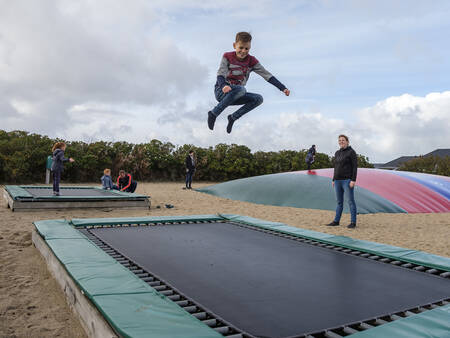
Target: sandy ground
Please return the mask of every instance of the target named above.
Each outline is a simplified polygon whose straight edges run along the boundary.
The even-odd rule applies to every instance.
[[[333,220],[334,212],[317,210],[267,206],[224,199],[192,191],[182,190],[183,183],[148,183],[138,185],[137,193],[148,194],[152,199],[152,210],[83,210],[61,211],[13,212],[3,206],[0,210],[0,337],[86,337],[83,329],[66,304],[63,293],[48,271],[45,263],[31,241],[32,222],[37,220],[61,218],[149,216],[170,215],[190,215],[224,213],[240,214],[268,220],[282,222],[293,226],[383,243],[427,252],[443,256],[450,257],[450,214],[375,214],[358,216],[358,227],[352,231],[344,226],[330,228],[323,225]],[[340,223],[346,225],[349,221],[349,215],[345,213]],[[168,203],[174,205],[174,209],[168,209],[163,206]],[[203,183],[194,185],[200,187],[208,185]]]

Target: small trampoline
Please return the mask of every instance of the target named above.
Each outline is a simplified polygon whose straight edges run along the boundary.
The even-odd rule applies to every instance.
[[[95,304],[106,301],[101,297],[118,295],[117,284],[125,286],[118,309],[108,303],[101,311],[118,334],[129,336],[152,336],[152,330],[156,330],[155,337],[215,337],[221,335],[231,337],[341,337],[353,334],[363,337],[367,333],[379,332],[383,337],[406,330],[411,330],[410,322],[428,332],[434,333],[450,329],[450,292],[450,259],[410,250],[338,236],[329,235],[235,215],[206,215],[150,218],[73,220],[65,225],[63,221],[47,221],[35,222],[37,230],[61,261],[72,276]],[[136,322],[119,327],[111,318],[118,318],[122,312],[127,316],[155,316],[159,306],[143,296],[150,291],[165,299],[190,315],[191,319],[176,320],[181,326],[193,319],[192,325],[203,322],[204,328],[196,327],[192,333],[185,327],[184,335],[178,335],[176,326],[167,318],[152,328],[148,328],[149,320],[142,319],[140,331],[132,330]],[[92,268],[100,262],[105,266],[108,257],[112,260],[111,267],[128,270],[131,278],[105,281],[104,271]],[[149,289],[128,290],[137,276]],[[80,268],[81,261],[88,265],[83,272]],[[142,300],[136,301],[136,293],[142,293]],[[167,323],[167,332],[160,329]],[[80,256],[73,252],[76,246]],[[92,286],[97,277],[98,286]],[[164,308],[163,314],[171,312]],[[445,309],[444,313],[435,311]],[[86,274],[91,270],[93,275]]]
[[[18,211],[42,209],[82,208],[149,208],[150,204],[148,196],[114,190],[105,190],[98,187],[76,186],[60,186],[60,196],[54,196],[52,187],[48,186],[29,186],[7,185],[6,184],[3,195],[9,206],[13,211]]]

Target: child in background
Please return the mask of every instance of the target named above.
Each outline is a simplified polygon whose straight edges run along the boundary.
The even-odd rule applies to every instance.
[[[67,145],[63,142],[56,142],[52,148],[52,165],[51,169],[53,178],[53,195],[58,196],[60,195],[59,188],[60,181],[61,177],[61,174],[64,169],[64,165],[63,163],[68,161],[70,162],[74,162],[74,158],[65,158],[64,153]]]
[[[108,190],[114,189],[115,190],[119,190],[117,186],[113,184],[113,182],[111,176],[111,170],[107,168],[108,169],[104,169],[104,174],[101,178],[102,186],[103,189]]]

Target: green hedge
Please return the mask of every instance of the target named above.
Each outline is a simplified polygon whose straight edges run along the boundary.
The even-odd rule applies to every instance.
[[[125,142],[106,142],[102,141],[89,143],[78,141],[67,141],[66,157],[73,157],[76,162],[66,164],[62,179],[67,182],[98,182],[105,168],[111,168],[113,177],[116,177],[120,169],[130,172],[136,180],[145,181],[170,181],[183,180],[185,173],[184,160],[190,148],[196,152],[197,162],[196,180],[211,181],[222,181],[253,176],[306,169],[305,159],[307,150],[303,149],[298,151],[286,150],[275,152],[264,152],[260,151],[252,153],[250,149],[244,145],[230,144],[219,144],[214,147],[203,148],[188,144],[180,146],[176,146],[169,142],[164,143],[155,139],[148,143],[136,144]],[[45,182],[45,167],[47,156],[51,155],[51,148],[56,141],[65,141],[23,131],[15,131],[7,132],[0,129],[0,182],[21,184],[39,182]],[[332,157],[322,153],[318,153],[312,169],[333,167]],[[365,156],[359,155],[359,167],[373,167]]]

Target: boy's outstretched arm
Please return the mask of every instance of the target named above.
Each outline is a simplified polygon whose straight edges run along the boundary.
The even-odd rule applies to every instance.
[[[287,96],[289,96],[290,92],[281,82],[268,71],[258,62],[253,68],[253,71],[264,78],[267,81],[276,87],[281,91]]]

